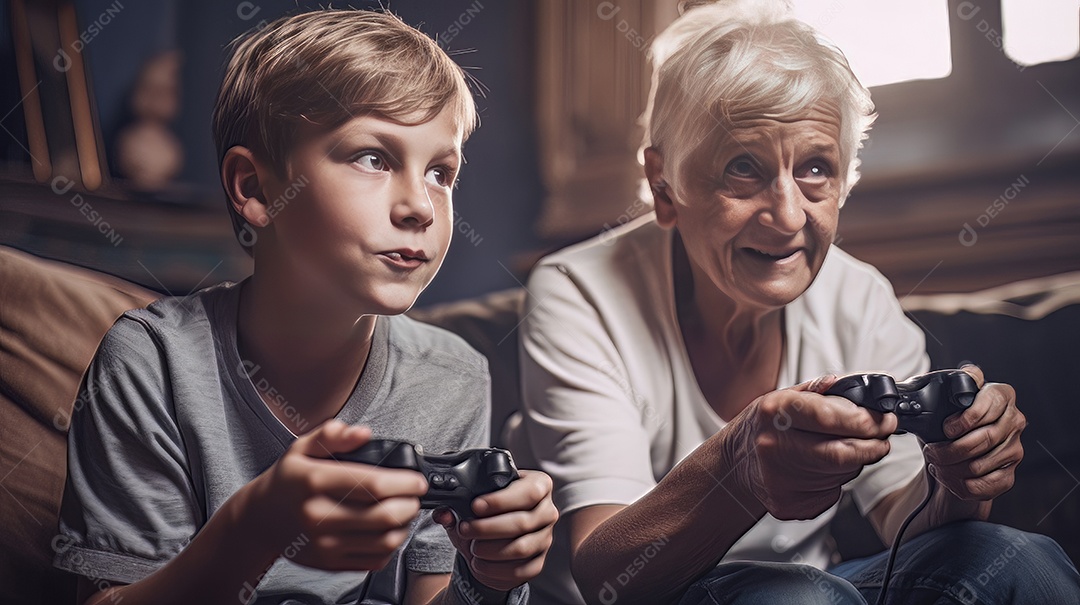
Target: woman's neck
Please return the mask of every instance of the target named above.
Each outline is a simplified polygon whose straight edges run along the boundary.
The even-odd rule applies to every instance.
[[[691,331],[700,335],[701,339],[722,350],[725,356],[732,359],[748,359],[754,357],[754,353],[769,344],[775,335],[782,332],[783,309],[761,308],[738,303],[713,285],[705,274],[692,263],[676,233],[673,247],[676,299],[679,318],[684,331]]]
[[[742,308],[713,286],[703,274],[696,274],[680,242],[674,243],[675,296],[678,320],[689,359],[700,391],[714,411],[723,419],[731,419],[757,397],[776,388],[778,380],[783,347],[783,309]]]

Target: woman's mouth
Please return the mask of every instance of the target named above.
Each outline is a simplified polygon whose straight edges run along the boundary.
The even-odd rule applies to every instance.
[[[752,258],[756,260],[781,265],[789,264],[803,257],[804,253],[803,248],[781,249],[777,250],[761,249],[748,247],[743,249]]]

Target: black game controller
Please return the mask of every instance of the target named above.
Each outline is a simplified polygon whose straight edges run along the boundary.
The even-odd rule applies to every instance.
[[[390,440],[373,440],[354,451],[333,456],[337,460],[357,462],[381,467],[414,470],[424,475],[429,485],[428,491],[421,499],[421,507],[430,509],[445,507],[452,509],[459,520],[475,518],[470,505],[477,496],[503,489],[520,476],[509,451],[497,448],[473,449],[436,455],[424,455],[419,447],[406,442]]]
[[[860,406],[872,410],[897,414],[899,423],[897,433],[909,432],[917,434],[926,444],[948,440],[943,431],[943,423],[946,418],[971,406],[979,389],[972,377],[962,370],[941,370],[913,377],[897,384],[891,376],[884,374],[854,374],[839,379],[825,394],[845,397]]]

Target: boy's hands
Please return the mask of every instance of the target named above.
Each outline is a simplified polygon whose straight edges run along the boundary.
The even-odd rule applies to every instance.
[[[843,398],[820,395],[837,380],[830,376],[766,394],[753,401],[717,436],[724,440],[724,450],[730,464],[735,467],[734,477],[776,518],[785,520],[814,518],[837,502],[843,485],[858,475],[863,467],[881,460],[889,451],[888,436],[897,428],[896,416],[868,411]]]
[[[295,553],[290,558],[297,563],[326,570],[373,570],[383,568],[408,537],[410,525],[420,510],[419,498],[427,491],[427,483],[421,474],[411,470],[389,469],[329,459],[332,454],[350,452],[371,439],[371,430],[331,420],[297,439],[277,462],[241,490],[244,503],[240,508],[244,517],[236,521],[249,527],[252,539],[266,541],[267,548],[280,552],[293,544]]]
[[[487,587],[501,591],[508,591],[534,578],[541,570],[552,540],[552,529],[559,515],[551,499],[552,483],[548,475],[540,471],[520,470],[520,478],[501,490],[477,497],[471,505],[477,518],[457,523],[452,512],[444,508],[435,511],[434,520],[445,527],[452,542],[467,562],[474,578]]]

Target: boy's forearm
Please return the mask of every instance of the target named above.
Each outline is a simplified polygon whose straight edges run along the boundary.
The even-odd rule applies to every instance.
[[[765,514],[764,506],[744,488],[731,479],[731,462],[714,439],[707,442],[671,471],[650,493],[604,522],[589,535],[575,553],[573,563],[574,576],[587,603],[609,602],[617,596],[620,603],[676,603],[691,583],[717,564],[730,547]]]
[[[203,603],[208,604],[219,603],[231,605],[244,602],[252,593],[260,578],[279,556],[278,550],[265,539],[265,532],[254,531],[245,524],[242,514],[247,490],[241,490],[218,510],[184,550],[164,566],[149,576],[133,584],[99,592],[86,601],[84,605],[110,605],[121,600],[126,605],[153,604],[157,605]]]
[[[445,587],[435,598],[430,601],[429,605],[520,605],[527,602],[527,586],[520,587],[508,592],[496,590],[479,583],[472,575],[464,558],[459,553],[455,559],[454,569],[449,576],[449,581]]]

